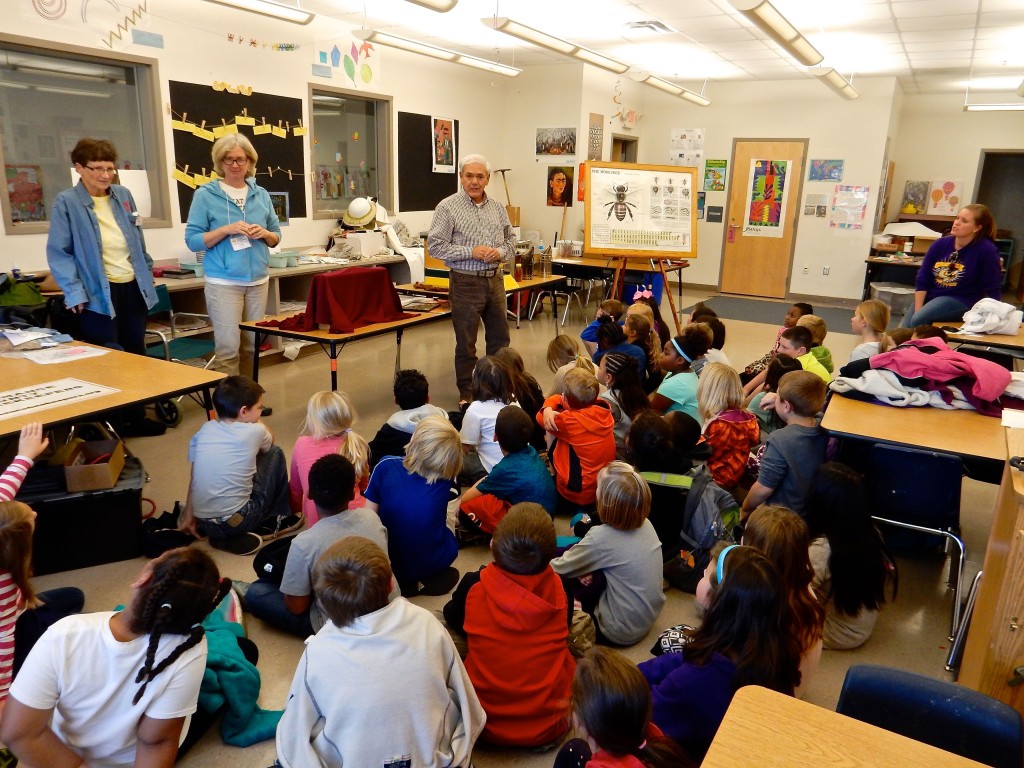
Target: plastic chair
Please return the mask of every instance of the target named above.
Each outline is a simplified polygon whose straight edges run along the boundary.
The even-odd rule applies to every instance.
[[[184,362],[202,359],[204,364],[196,367],[209,368],[213,361],[214,342],[210,339],[198,338],[184,335],[197,330],[211,330],[209,318],[207,314],[174,312],[167,287],[163,285],[156,285],[157,303],[149,312],[149,320],[146,331],[147,355],[171,361]],[[166,320],[158,319],[166,316]]]
[[[875,445],[871,451],[867,476],[869,508],[875,521],[883,525],[930,536],[908,535],[899,540],[886,538],[894,549],[925,548],[944,542],[950,557],[948,583],[953,591],[953,602],[950,639],[955,635],[960,617],[965,547],[960,535],[960,503],[963,468],[959,456],[931,451],[887,445]]]
[[[1021,768],[1024,745],[1024,725],[1020,714],[1010,706],[969,688],[909,672],[872,665],[854,665],[847,671],[836,709],[839,713],[995,768]]]

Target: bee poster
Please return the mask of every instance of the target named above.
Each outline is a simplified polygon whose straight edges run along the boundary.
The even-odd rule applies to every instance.
[[[666,165],[588,162],[584,204],[585,208],[584,249],[586,253],[625,257],[667,259],[681,257],[696,258],[696,225],[698,213],[697,169]]]

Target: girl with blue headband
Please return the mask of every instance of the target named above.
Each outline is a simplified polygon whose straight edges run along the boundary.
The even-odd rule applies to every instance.
[[[679,410],[699,421],[697,394],[698,379],[691,366],[693,362],[707,353],[712,340],[711,330],[704,324],[697,323],[685,326],[681,334],[669,340],[664,346],[660,359],[661,366],[666,375],[659,387],[651,396],[651,408],[661,413]]]

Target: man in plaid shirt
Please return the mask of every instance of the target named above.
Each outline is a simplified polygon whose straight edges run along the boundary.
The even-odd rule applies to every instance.
[[[514,259],[515,235],[504,206],[486,195],[485,189],[490,179],[491,167],[482,155],[468,155],[459,161],[459,172],[462,189],[441,201],[435,210],[427,245],[429,254],[447,263],[450,271],[450,302],[456,339],[455,367],[461,405],[472,401],[472,374],[477,360],[476,341],[481,319],[485,329],[486,352],[489,356],[509,344],[510,339],[506,311],[506,297],[503,281],[502,263]]]

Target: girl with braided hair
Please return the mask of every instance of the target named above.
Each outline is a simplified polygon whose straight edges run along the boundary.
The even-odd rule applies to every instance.
[[[0,737],[25,766],[112,768],[131,765],[158,768],[172,767],[189,718],[195,710],[208,652],[201,622],[230,589],[230,580],[220,578],[215,562],[201,550],[183,548],[170,551],[147,564],[131,587],[134,593],[124,611],[76,615],[58,622],[37,642],[13,684],[0,728]]]

